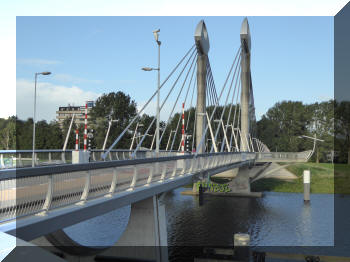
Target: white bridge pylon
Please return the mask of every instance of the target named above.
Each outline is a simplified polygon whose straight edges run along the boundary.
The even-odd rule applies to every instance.
[[[192,137],[190,153],[194,151],[196,155],[208,152],[263,152],[268,150],[255,136],[255,116],[253,92],[250,69],[250,33],[247,17],[242,24],[240,36],[241,44],[233,57],[233,61],[223,85],[218,94],[213,75],[208,54],[210,49],[209,36],[205,23],[202,19],[196,27],[194,37],[195,43],[186,53],[160,85],[161,92],[164,99],[160,104],[160,112],[164,109],[164,104],[171,105],[172,109],[166,119],[165,125],[161,131],[160,140],[161,150],[176,152],[181,152],[181,146],[186,138]],[[134,137],[131,141],[132,158],[136,157],[137,152],[142,148],[149,148],[152,152],[155,134],[150,131],[155,129],[156,117],[154,116],[150,124],[144,128],[144,134],[141,134],[139,141],[134,147]],[[118,149],[119,142],[133,125],[138,126],[142,115],[157,94],[157,89],[128,125],[103,154],[102,158],[106,160],[111,150]],[[181,113],[182,105],[186,105],[184,123],[186,127],[182,134]],[[178,117],[175,131],[170,127]],[[153,137],[152,144],[147,137]],[[187,102],[191,93],[191,103]],[[192,100],[196,99],[195,108]],[[191,118],[192,110],[196,113]],[[167,143],[161,142],[166,139]]]

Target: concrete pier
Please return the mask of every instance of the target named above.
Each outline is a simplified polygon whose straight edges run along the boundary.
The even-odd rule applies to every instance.
[[[123,234],[113,247],[91,247],[82,246],[73,240],[62,230],[53,233],[36,239],[30,242],[36,245],[42,247],[54,253],[59,254],[67,261],[74,262],[80,261],[89,262],[96,261],[97,258],[101,259],[105,258],[126,259],[132,259],[148,261],[168,262],[168,254],[166,220],[165,207],[161,202],[162,195],[157,195],[135,203],[131,205],[131,211],[128,224]]]

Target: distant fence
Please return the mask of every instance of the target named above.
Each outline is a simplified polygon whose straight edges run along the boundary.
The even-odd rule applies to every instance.
[[[309,158],[312,153],[311,149],[310,151],[296,152],[262,152],[256,153],[256,162],[306,162]]]
[[[34,166],[42,166],[53,165],[68,164],[72,163],[72,150],[66,150],[55,149],[51,150],[34,150]],[[32,150],[0,150],[0,169],[31,167],[32,165]],[[134,158],[132,158],[133,150],[122,150],[111,150],[108,155],[106,159],[107,161],[118,160],[125,160],[136,159],[151,158],[156,156],[155,151],[143,150],[138,150]],[[102,154],[107,150],[90,150],[90,162],[103,161]],[[159,157],[176,156],[178,152],[172,151],[159,151]]]

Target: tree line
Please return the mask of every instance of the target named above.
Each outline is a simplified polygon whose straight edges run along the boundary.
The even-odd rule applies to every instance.
[[[297,101],[286,101],[278,102],[266,112],[258,122],[254,123],[254,135],[267,145],[271,151],[288,152],[296,152],[313,149],[313,140],[300,137],[304,135],[311,137],[315,136],[325,142],[318,142],[312,160],[318,162],[326,162],[334,155],[336,162],[345,162],[350,163],[350,102],[337,102],[333,100],[323,102],[307,104]],[[102,149],[110,119],[112,124],[106,145],[107,149],[129,124],[130,120],[137,115],[137,104],[130,96],[122,92],[113,92],[103,95],[98,98],[90,112],[89,127],[89,132],[93,134],[91,141],[91,148]],[[0,149],[32,149],[32,141],[33,119],[21,120],[14,116],[7,119],[0,119]],[[63,124],[63,129],[56,120],[47,123],[45,120],[36,122],[36,149],[58,149],[63,148],[64,141],[71,121],[67,118]],[[164,133],[160,132],[161,138],[160,149],[178,150],[181,142],[181,114],[177,113],[168,121],[161,121],[160,126],[162,131],[167,126]],[[144,113],[129,129],[118,143],[116,148],[123,149],[129,149],[137,126],[133,148],[135,147],[155,117]],[[186,133],[189,137],[189,145],[192,149],[193,134],[195,119],[195,111],[193,107],[185,111]],[[154,122],[142,144],[142,148],[155,148],[154,134],[156,128]],[[228,108],[224,111],[224,120],[230,115],[230,120],[224,122],[224,126],[232,123],[234,118],[236,127],[239,119],[237,110],[233,104],[230,114]],[[72,150],[75,146],[75,129],[78,129],[82,139],[83,127],[73,124],[67,147]],[[215,114],[214,119],[219,119],[224,107],[218,107]],[[210,149],[212,143],[211,138],[208,134],[205,144]],[[213,133],[221,123],[217,121],[212,124]],[[218,141],[223,141],[223,132],[221,127],[218,136]],[[232,128],[227,127],[227,138],[231,137]],[[214,107],[208,107],[207,109],[209,116]]]

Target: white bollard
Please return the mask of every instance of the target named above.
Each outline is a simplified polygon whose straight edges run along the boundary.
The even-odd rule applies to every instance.
[[[310,201],[310,179],[311,175],[310,174],[310,170],[304,170],[303,174],[304,190],[304,202],[307,203]]]

